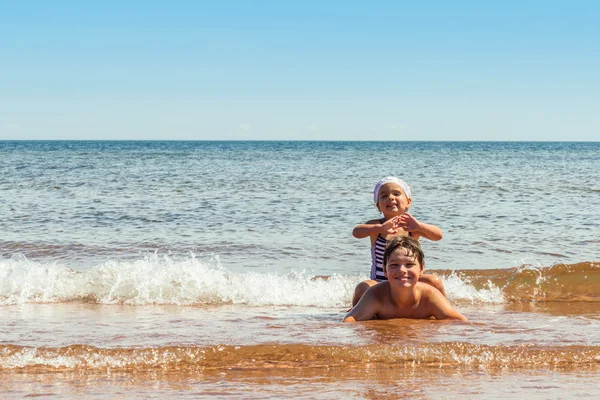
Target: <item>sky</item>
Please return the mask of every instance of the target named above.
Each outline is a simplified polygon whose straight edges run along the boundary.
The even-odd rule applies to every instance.
[[[594,1],[379,1],[290,0],[204,1],[26,1],[0,0],[0,140],[433,140],[600,141],[600,2]]]

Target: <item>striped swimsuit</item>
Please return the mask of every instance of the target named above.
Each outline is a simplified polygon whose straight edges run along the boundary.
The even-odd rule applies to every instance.
[[[379,234],[377,238],[371,249],[372,258],[372,262],[370,278],[379,282],[387,280],[384,274],[383,267],[383,258],[386,247],[387,241]],[[408,232],[408,236],[412,236],[412,232]]]

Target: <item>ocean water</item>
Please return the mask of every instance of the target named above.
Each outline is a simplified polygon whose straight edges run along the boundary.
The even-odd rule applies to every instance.
[[[600,397],[600,143],[454,142],[172,142],[0,141],[0,356],[0,392],[3,398],[20,398],[28,395],[55,398],[171,397],[316,398],[441,398],[465,396],[496,398],[500,395],[526,395],[533,398]],[[375,181],[386,175],[397,175],[412,185],[414,217],[441,227],[445,236],[440,242],[422,241],[428,271],[442,276],[451,302],[470,319],[470,323],[404,320],[341,324],[355,285],[369,276],[370,258],[368,239],[358,240],[350,236],[354,225],[379,216],[371,198]]]

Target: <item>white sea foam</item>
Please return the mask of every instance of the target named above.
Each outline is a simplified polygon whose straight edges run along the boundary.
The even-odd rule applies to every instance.
[[[31,260],[22,255],[15,255],[9,259],[0,259],[0,305],[35,303],[52,303],[86,301],[103,304],[149,305],[154,304],[199,305],[231,303],[253,306],[287,305],[313,307],[344,307],[349,304],[355,285],[367,277],[355,275],[333,275],[327,279],[315,278],[313,274],[304,270],[285,274],[274,272],[254,272],[238,273],[230,271],[222,266],[217,258],[203,261],[192,254],[186,257],[176,257],[155,254],[133,261],[110,261],[81,273],[58,263],[46,264]],[[448,297],[452,300],[466,300],[474,302],[499,303],[503,302],[502,290],[493,286],[478,290],[454,274],[444,280]]]
[[[85,284],[84,276],[65,266],[54,264],[42,264],[29,260],[21,254],[16,254],[7,260],[0,259],[0,305],[31,303],[45,303],[66,301],[84,296],[83,291]]]
[[[230,303],[254,306],[275,305],[288,305],[326,307],[344,306],[348,304],[355,284],[365,277],[335,275],[325,279],[316,278],[306,271],[294,272],[287,274],[250,272],[246,273],[234,273],[222,267],[217,260],[201,260],[192,255],[186,258],[176,258],[155,254],[132,262],[110,261],[84,272],[79,272],[58,263],[45,264],[30,260],[20,254],[0,261],[0,305],[32,303],[46,303],[88,301],[104,304],[127,304],[136,305],[159,304],[193,305]]]
[[[495,286],[490,282],[487,288],[478,289],[454,273],[444,279],[447,297],[452,300],[468,301],[474,303],[504,303],[505,301],[502,289]]]

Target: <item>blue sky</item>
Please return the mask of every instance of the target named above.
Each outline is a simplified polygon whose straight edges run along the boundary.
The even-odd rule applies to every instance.
[[[0,139],[27,139],[338,140],[600,140],[600,2],[591,1],[377,1],[132,1],[0,1]]]

